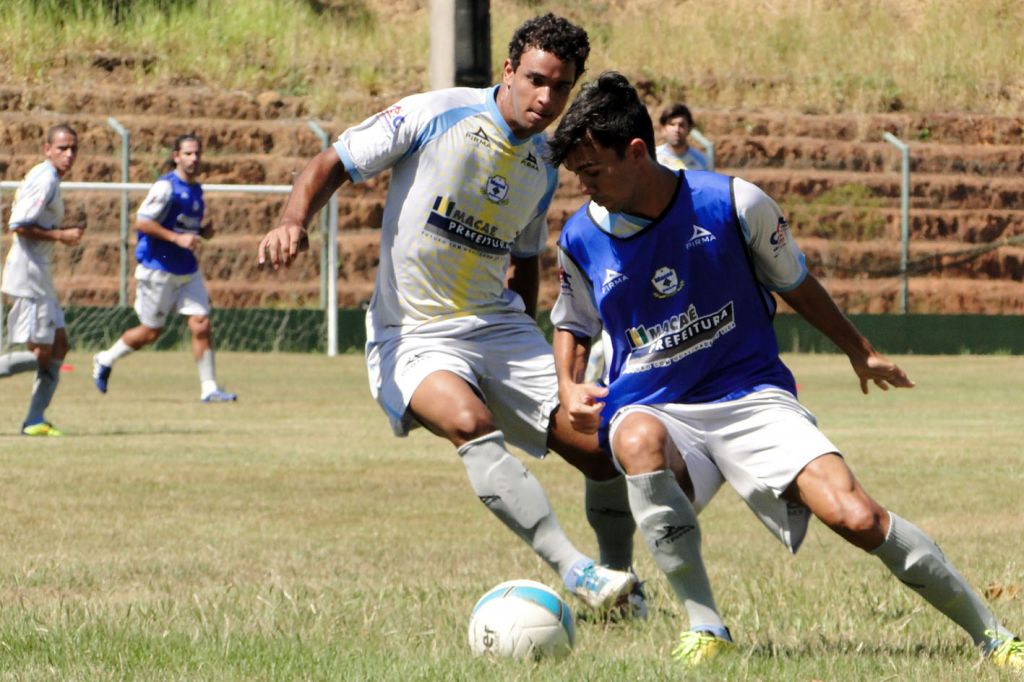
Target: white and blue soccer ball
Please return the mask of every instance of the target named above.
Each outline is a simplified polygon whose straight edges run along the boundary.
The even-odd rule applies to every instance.
[[[491,589],[478,600],[472,611],[468,631],[468,642],[474,654],[519,659],[562,658],[572,650],[575,642],[575,627],[571,608],[556,592],[539,582],[521,579],[504,582]]]

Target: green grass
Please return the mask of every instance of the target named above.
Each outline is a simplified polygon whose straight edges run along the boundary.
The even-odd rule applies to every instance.
[[[220,379],[242,395],[239,404],[201,405],[194,367],[186,352],[138,354],[116,366],[109,395],[99,397],[88,378],[89,356],[74,353],[49,416],[70,434],[65,439],[31,440],[16,435],[31,382],[25,375],[2,381],[0,566],[0,679],[163,680],[484,680],[658,680],[682,677],[667,655],[684,617],[642,545],[637,547],[637,568],[648,583],[653,611],[649,622],[612,627],[580,622],[577,649],[566,661],[533,666],[473,659],[464,640],[469,611],[478,596],[500,580],[523,577],[557,586],[557,578],[479,506],[449,445],[423,432],[395,440],[368,394],[360,356],[219,354]],[[1018,395],[1021,357],[903,357],[917,389],[863,397],[841,355],[788,356],[806,402],[875,497],[931,533],[974,586],[1005,588],[992,607],[1009,625],[1024,628],[1024,569],[1020,557],[1020,429],[1024,414]],[[738,656],[712,664],[700,679],[812,680],[891,679],[905,680],[1005,679],[979,661],[961,632],[892,579],[875,559],[849,548],[815,522],[802,553],[792,559],[729,491],[723,491],[702,517],[706,558],[719,603],[740,644]],[[587,552],[595,549],[581,509],[581,480],[568,465],[555,459],[533,464],[571,537]]]
[[[1024,4],[1011,0],[954,3],[941,0],[807,1],[698,0],[691,2],[583,0],[569,4],[544,0],[491,0],[493,73],[498,75],[512,30],[527,17],[548,11],[561,12],[588,29],[592,42],[591,74],[615,67],[635,79],[654,100],[677,98],[705,107],[771,107],[808,112],[963,111],[1016,115],[1024,109],[1024,79],[1018,66],[1024,59],[1019,27],[1024,24]],[[78,73],[96,78],[95,59],[115,57],[125,65],[116,72],[142,85],[199,84],[252,91],[268,89],[306,97],[314,113],[351,122],[363,119],[373,107],[427,87],[430,3],[421,0],[50,0],[6,0],[0,13],[0,61],[13,79],[46,83]]]

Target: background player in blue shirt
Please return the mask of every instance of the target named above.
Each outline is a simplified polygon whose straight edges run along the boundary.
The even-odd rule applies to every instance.
[[[94,356],[93,379],[99,391],[106,394],[113,365],[121,358],[157,340],[172,311],[185,316],[192,336],[192,350],[198,369],[201,387],[200,399],[204,402],[228,402],[237,400],[237,395],[223,390],[218,385],[216,378],[208,293],[194,253],[202,239],[211,239],[215,228],[202,225],[205,207],[201,185],[197,182],[201,161],[201,142],[193,135],[182,135],[175,139],[169,163],[175,169],[158,179],[139,208],[136,226],[139,232],[139,241],[135,253],[138,263],[135,273],[137,284],[135,309],[141,324],[125,331],[114,345]]]
[[[752,184],[710,172],[674,172],[655,161],[653,127],[648,112],[625,77],[610,72],[584,87],[561,121],[551,141],[552,159],[575,173],[590,201],[569,220],[560,236],[561,292],[552,315],[562,403],[576,428],[608,438],[615,458],[626,474],[630,507],[651,552],[688,612],[691,629],[682,633],[674,656],[691,665],[732,647],[730,636],[719,615],[700,554],[700,532],[693,500],[707,500],[721,480],[690,469],[684,457],[694,451],[710,459],[753,511],[794,553],[801,544],[809,511],[852,544],[876,556],[901,581],[966,630],[978,646],[997,664],[1024,668],[1024,644],[1005,629],[930,538],[917,527],[881,506],[863,489],[834,445],[817,428],[814,416],[798,403],[792,375],[779,358],[772,323],[775,292],[847,354],[865,394],[871,382],[883,389],[914,386],[898,366],[874,350],[809,272],[776,203]],[[589,340],[603,327],[611,346],[607,388],[582,382]]]

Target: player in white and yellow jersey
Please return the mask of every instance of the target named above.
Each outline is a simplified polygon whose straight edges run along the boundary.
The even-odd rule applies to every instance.
[[[371,390],[399,436],[419,424],[455,444],[477,496],[561,576],[567,587],[593,606],[603,607],[621,600],[636,584],[630,570],[633,530],[623,481],[593,437],[576,433],[559,410],[553,356],[534,319],[541,254],[547,237],[546,213],[558,176],[544,158],[546,139],[541,133],[560,115],[590,51],[586,31],[550,13],[527,21],[514,33],[499,85],[482,89],[455,88],[410,96],[343,133],[333,147],[316,156],[298,177],[277,228],[268,233],[260,245],[259,263],[286,267],[307,243],[305,225],[344,181],[361,182],[389,168],[392,172],[382,225],[379,272],[367,316],[367,356]],[[587,513],[598,537],[603,567],[578,551],[564,534],[539,483],[506,448],[506,441],[539,458],[551,447],[587,475]]]
[[[62,436],[62,432],[47,421],[44,414],[56,390],[61,366],[68,349],[64,317],[57,298],[51,275],[52,252],[54,243],[74,245],[81,239],[84,227],[60,228],[65,208],[60,192],[60,181],[72,168],[78,153],[78,136],[66,123],[49,128],[44,146],[45,160],[31,169],[17,190],[8,227],[14,234],[13,244],[4,264],[2,290],[13,302],[8,319],[9,343],[26,345],[28,350],[0,356],[0,377],[35,369],[36,375],[28,412],[22,426],[22,434],[30,436]]]
[[[709,160],[705,155],[689,144],[689,135],[694,126],[692,114],[686,105],[676,102],[666,107],[659,118],[664,143],[656,147],[656,155],[658,162],[674,170],[712,170]]]

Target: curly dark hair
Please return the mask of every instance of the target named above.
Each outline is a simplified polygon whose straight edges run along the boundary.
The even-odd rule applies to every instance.
[[[568,108],[549,142],[548,160],[556,167],[561,164],[572,150],[591,139],[604,147],[614,149],[621,159],[631,140],[639,138],[647,145],[648,154],[655,159],[655,142],[653,125],[650,115],[635,89],[624,75],[613,71],[600,74],[597,79],[584,85],[579,94]]]
[[[686,105],[678,102],[674,102],[665,108],[659,117],[659,121],[662,126],[666,125],[669,120],[681,116],[686,122],[688,128],[694,128],[694,122],[692,114]]]
[[[589,38],[585,30],[561,17],[550,13],[527,20],[515,31],[509,44],[508,58],[514,72],[519,67],[521,56],[527,48],[535,48],[554,55],[564,62],[573,61],[575,65],[575,81],[579,79],[583,73],[590,50]]]

